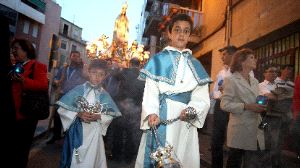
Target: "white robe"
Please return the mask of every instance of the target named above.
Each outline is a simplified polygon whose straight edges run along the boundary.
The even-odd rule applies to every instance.
[[[83,134],[83,140],[82,145],[78,148],[78,152],[79,156],[75,156],[75,150],[74,148],[71,164],[71,168],[105,168],[107,167],[103,137],[106,133],[107,129],[113,118],[112,116],[106,115],[101,115],[101,120],[97,120],[96,122],[92,122],[88,123],[82,122]],[[71,124],[74,120],[77,114],[76,112],[69,111],[64,108],[60,107],[58,110],[62,123],[65,132],[69,128]],[[95,93],[92,91],[88,93],[86,98],[89,103],[94,103],[95,97]]]
[[[192,91],[191,100],[187,105],[177,101],[166,99],[167,105],[167,119],[172,119],[178,117],[183,109],[189,106],[195,108],[198,114],[198,120],[190,128],[186,127],[188,123],[183,121],[177,121],[167,126],[166,131],[166,141],[173,146],[176,155],[181,163],[183,168],[199,168],[200,164],[199,143],[197,129],[203,127],[204,122],[209,109],[210,103],[208,87],[208,84],[201,86],[198,85],[196,80],[193,75],[191,70],[188,65],[184,66],[184,60],[182,55],[181,55],[176,75],[175,85],[170,85],[164,82],[157,82],[149,78],[146,78],[143,101],[142,105],[141,128],[143,130],[149,129],[148,120],[148,115],[153,114],[157,114],[159,117],[159,93],[165,93],[169,94],[174,93],[180,93],[190,91]],[[146,131],[144,131],[141,141],[135,166],[135,168],[143,168],[146,142]],[[183,83],[179,82],[183,80]]]

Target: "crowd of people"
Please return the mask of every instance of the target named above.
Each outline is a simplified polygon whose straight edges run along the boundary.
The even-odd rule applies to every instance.
[[[200,168],[200,161],[198,129],[203,127],[210,107],[209,85],[213,82],[201,63],[192,55],[192,51],[186,48],[193,26],[191,18],[185,14],[178,14],[172,18],[167,29],[169,40],[168,46],[158,53],[151,57],[145,65],[141,65],[138,58],[132,58],[129,63],[129,67],[124,67],[113,60],[93,59],[85,68],[79,51],[71,51],[69,58],[69,64],[60,68],[55,76],[51,86],[55,88],[51,94],[54,98],[53,136],[46,144],[51,144],[60,139],[65,138],[59,167],[107,167],[107,157],[119,161],[123,160],[128,163],[135,162],[135,168],[165,167]],[[299,124],[300,98],[300,74],[293,82],[293,65],[284,65],[280,67],[273,65],[266,66],[264,72],[264,81],[260,83],[255,77],[257,62],[254,52],[250,49],[244,48],[239,49],[234,46],[227,46],[219,50],[225,67],[217,75],[212,92],[212,98],[216,100],[214,111],[213,133],[211,141],[212,167],[221,168],[225,165],[223,161],[223,152],[228,151],[227,168],[243,167],[282,167],[281,158],[281,152],[287,136],[291,136],[293,140],[291,144],[299,156],[300,136]],[[6,86],[11,88],[11,92],[6,93],[7,98],[11,97],[6,110],[7,117],[13,111],[11,118],[15,118],[16,124],[15,138],[22,140],[15,144],[15,167],[26,168],[29,153],[38,120],[31,116],[25,116],[21,110],[22,94],[25,90],[38,91],[48,91],[47,66],[37,61],[34,47],[28,40],[20,39],[14,39],[10,44],[11,53],[4,66],[21,64],[23,68],[20,73],[14,69],[0,74],[10,74],[5,76]],[[228,148],[224,148],[225,143]]]
[[[299,104],[299,87],[293,83],[293,66],[288,64],[279,66],[273,64],[264,67],[264,81],[259,83],[254,74],[257,65],[257,61],[253,51],[249,49],[242,49],[238,50],[235,46],[227,46],[219,50],[225,67],[217,74],[217,79],[214,83],[214,88],[212,94],[215,101],[213,131],[211,145],[212,153],[212,167],[217,168],[221,168],[224,166],[223,161],[223,155],[225,151],[228,156],[226,167],[283,167],[281,151],[288,145],[288,148],[293,149],[299,157]],[[226,147],[223,146],[226,141]],[[288,137],[291,140],[287,141]]]

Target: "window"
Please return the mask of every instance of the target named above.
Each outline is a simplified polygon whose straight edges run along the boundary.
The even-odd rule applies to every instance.
[[[72,51],[76,51],[77,46],[76,45],[72,45]]]
[[[68,28],[69,26],[65,24],[64,23],[63,30],[63,35],[67,36],[68,34]]]
[[[61,55],[60,57],[60,61],[58,62],[60,62],[60,66],[63,66],[66,61],[66,56],[65,55]]]
[[[28,34],[29,32],[30,22],[26,20],[25,19],[23,29],[23,33]]]
[[[76,39],[80,38],[79,37],[79,31],[75,29],[73,31],[73,37]]]
[[[39,28],[37,24],[36,23],[33,27],[32,35],[33,37],[37,37],[38,35],[38,28]]]
[[[255,52],[258,59],[256,78],[260,80],[258,81],[263,81],[264,77],[262,72],[264,71],[265,66],[269,65],[270,64],[275,64],[280,65],[291,64],[295,66],[294,71],[295,76],[297,74],[300,72],[300,68],[299,43],[300,39],[299,36],[299,32],[297,32],[281,39],[279,39],[259,48],[255,49]]]
[[[63,49],[67,49],[67,42],[63,40],[61,42],[61,48]]]

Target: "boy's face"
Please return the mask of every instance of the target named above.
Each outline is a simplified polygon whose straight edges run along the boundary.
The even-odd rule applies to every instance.
[[[171,32],[169,32],[169,37],[171,41],[170,44],[173,47],[178,48],[176,49],[181,50],[185,49],[189,39],[191,31],[191,29],[190,25],[188,21],[182,21],[178,20],[180,21],[176,21],[173,26]]]
[[[106,76],[106,72],[102,69],[90,69],[88,73],[90,83],[94,85],[99,85],[103,80]]]

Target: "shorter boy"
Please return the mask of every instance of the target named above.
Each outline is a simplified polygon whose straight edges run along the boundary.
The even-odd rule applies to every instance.
[[[89,80],[83,84],[76,87],[63,96],[57,103],[60,106],[58,110],[62,123],[63,127],[66,132],[64,142],[63,150],[61,158],[60,167],[98,167],[107,168],[103,138],[106,133],[107,129],[113,118],[121,116],[119,110],[109,94],[101,87],[101,83],[106,76],[106,72],[108,67],[106,61],[98,59],[91,61],[88,70],[88,74]]]

